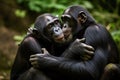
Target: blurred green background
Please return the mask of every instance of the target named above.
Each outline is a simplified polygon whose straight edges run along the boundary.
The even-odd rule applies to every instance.
[[[96,20],[99,23],[103,24],[109,31],[113,37],[120,51],[120,48],[120,9],[120,0],[0,0],[0,80],[9,80],[9,78],[11,66],[13,62],[17,51],[18,45],[17,45],[22,39],[26,33],[27,29],[33,25],[35,20],[37,16],[43,13],[51,13],[56,16],[58,16],[60,17],[63,12],[68,6],[73,5],[80,5],[86,8],[92,15]]]

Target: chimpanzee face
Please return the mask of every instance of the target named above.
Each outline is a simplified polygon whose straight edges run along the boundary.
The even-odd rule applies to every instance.
[[[54,42],[59,43],[64,43],[65,41],[64,35],[62,30],[61,27],[61,23],[58,18],[50,16],[45,16],[45,21],[46,25],[44,29],[44,31],[47,37],[48,37],[54,41]]]
[[[73,35],[75,24],[75,20],[72,18],[73,17],[67,14],[63,14],[61,18],[63,23],[62,29],[66,40],[68,42],[72,40],[73,39]]]
[[[62,21],[63,24],[62,29],[64,33],[65,38],[67,41],[71,41],[73,38],[73,36],[81,30],[84,28],[81,26],[81,25],[85,23],[87,19],[87,17],[85,13],[83,12],[85,11],[77,11],[74,9],[73,11],[73,8],[69,8],[65,10],[61,17]]]

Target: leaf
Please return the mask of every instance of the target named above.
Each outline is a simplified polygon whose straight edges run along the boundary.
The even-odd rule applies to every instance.
[[[89,9],[93,9],[93,5],[88,1],[84,1],[83,5],[87,8]]]
[[[26,11],[25,10],[21,10],[17,9],[16,11],[15,9],[15,14],[17,17],[24,18],[26,15]]]

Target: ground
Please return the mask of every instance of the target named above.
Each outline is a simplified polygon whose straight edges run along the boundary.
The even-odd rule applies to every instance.
[[[17,45],[16,45],[14,40],[13,37],[14,35],[19,34],[17,32],[10,29],[4,27],[0,27],[0,80],[9,80],[9,76],[11,68],[14,58],[16,54],[17,49]]]

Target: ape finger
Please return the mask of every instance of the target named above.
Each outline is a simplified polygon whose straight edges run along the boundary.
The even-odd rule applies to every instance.
[[[78,39],[80,43],[81,42],[85,42],[85,38],[81,38],[83,39]]]
[[[75,42],[85,42],[85,38],[81,38],[83,39],[76,39]]]
[[[31,62],[32,65],[35,65],[39,62],[36,61]]]
[[[94,52],[86,49],[84,50],[86,54],[87,52],[87,55],[94,55]]]
[[[89,55],[85,55],[84,57],[88,58],[86,59],[91,59],[93,57]]]
[[[29,61],[31,62],[35,62],[39,59],[35,57],[34,58],[30,58]]]
[[[35,55],[31,55],[30,58],[40,57],[44,57],[44,54],[33,54]]]
[[[31,65],[36,68],[39,68],[38,62],[31,62]]]
[[[94,51],[94,48],[92,46],[82,43],[80,44],[82,45],[87,49],[91,51]]]
[[[36,53],[35,55],[30,55],[30,58],[32,58],[36,57]]]
[[[92,56],[86,55],[85,55],[81,57],[82,59],[82,60],[86,61],[92,59]]]
[[[82,57],[80,58],[84,61],[90,60],[86,57]]]

